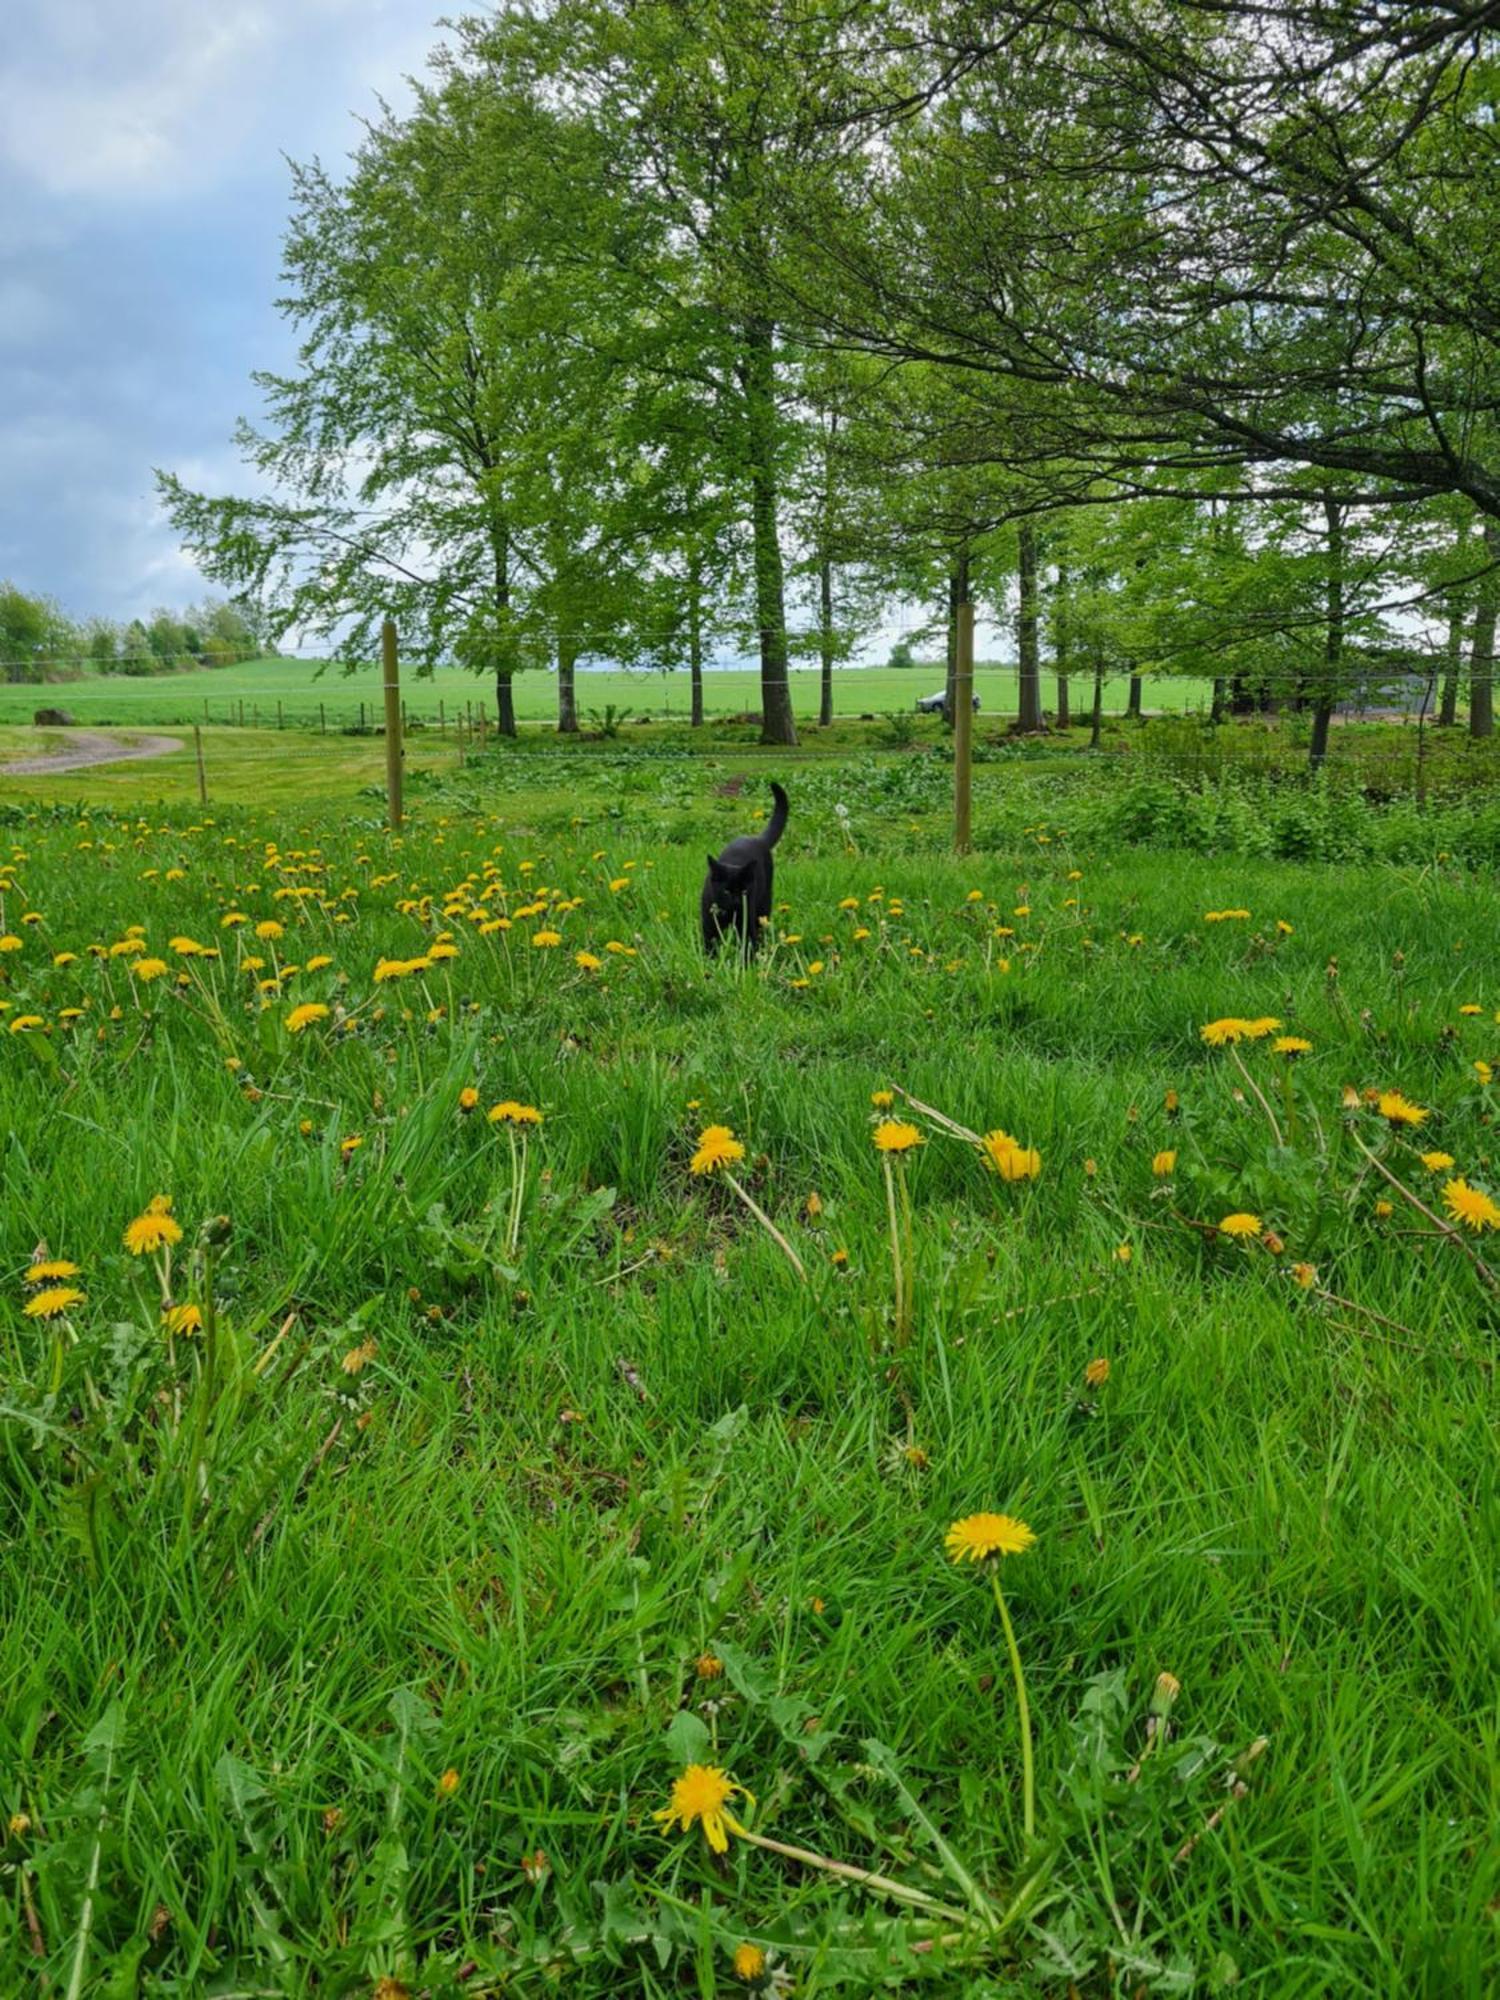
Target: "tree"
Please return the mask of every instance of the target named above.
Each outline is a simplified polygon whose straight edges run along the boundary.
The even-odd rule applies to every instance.
[[[583,636],[597,644],[603,611],[591,588],[603,564],[585,519],[597,476],[595,388],[579,388],[597,356],[569,334],[579,293],[561,218],[605,180],[593,132],[556,114],[514,62],[475,75],[450,63],[405,120],[386,113],[369,128],[346,181],[338,182],[316,163],[294,169],[294,210],[285,250],[285,310],[303,336],[295,374],[257,377],[270,411],[264,430],[239,429],[245,456],[281,492],[268,499],[212,499],[158,475],[172,521],[211,577],[266,598],[274,637],[295,626],[332,640],[334,655],[352,664],[371,655],[382,619],[393,616],[420,672],[449,656],[494,675],[499,729],[515,735],[514,673],[555,649],[569,684],[579,639],[563,612],[577,613]]]

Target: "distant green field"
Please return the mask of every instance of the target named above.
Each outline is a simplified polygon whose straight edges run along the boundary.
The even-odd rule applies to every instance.
[[[60,705],[83,723],[132,725],[204,723],[279,726],[340,728],[376,721],[382,700],[378,671],[373,667],[350,674],[316,661],[281,658],[154,678],[89,677],[65,683],[0,687],[0,722],[29,722],[38,706]],[[639,713],[688,715],[690,687],[685,673],[600,672],[579,673],[578,700],[586,724],[589,710],[613,705]],[[835,675],[835,710],[840,717],[910,710],[919,698],[942,687],[942,669],[844,668]],[[410,713],[437,723],[483,702],[493,718],[493,682],[460,669],[444,669],[429,677],[403,676],[403,696]],[[705,675],[705,702],[709,715],[727,715],[759,707],[759,675],[753,670],[726,670]],[[1211,685],[1202,679],[1166,678],[1147,683],[1147,708],[1181,710],[1206,706]],[[546,722],[555,716],[556,682],[549,673],[519,675],[516,684],[517,712],[524,722]],[[983,667],[975,676],[983,711],[994,716],[1016,713],[1015,670]],[[819,674],[811,669],[793,671],[793,702],[799,720],[817,717]],[[1118,714],[1126,704],[1129,682],[1121,676],[1106,683],[1105,709]],[[1092,694],[1081,678],[1072,684],[1075,721]],[[1050,676],[1044,686],[1049,712],[1055,696]]]

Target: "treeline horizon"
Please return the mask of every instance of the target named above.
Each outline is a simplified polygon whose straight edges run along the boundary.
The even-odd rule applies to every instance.
[[[292,370],[255,377],[263,412],[237,434],[260,497],[204,495],[159,472],[167,512],[209,578],[262,606],[269,634],[313,633],[345,661],[370,656],[386,616],[418,669],[452,661],[492,678],[499,729],[515,731],[514,675],[543,665],[557,674],[559,730],[578,728],[574,672],[588,656],[690,674],[697,721],[705,662],[718,645],[750,648],[759,662],[763,740],[795,742],[788,673],[803,658],[822,671],[821,722],[832,720],[832,675],[900,605],[917,605],[951,679],[962,606],[1015,633],[1020,730],[1070,721],[1108,676],[1180,673],[1212,681],[1214,716],[1279,704],[1310,712],[1315,763],[1340,700],[1391,673],[1429,679],[1438,720],[1492,733],[1494,639],[1500,596],[1500,229],[1494,9],[1283,0],[1121,0],[1108,14],[1031,0],[752,4],[750,0],[553,0],[459,20],[402,114],[382,105],[345,170],[295,165],[280,304],[300,343]]]
[[[277,649],[257,606],[211,595],[198,605],[178,611],[160,607],[146,617],[115,621],[98,615],[75,619],[48,596],[25,592],[9,580],[0,580],[0,678],[10,685],[64,683],[90,674],[140,676],[177,671],[190,667],[225,667],[274,653]]]

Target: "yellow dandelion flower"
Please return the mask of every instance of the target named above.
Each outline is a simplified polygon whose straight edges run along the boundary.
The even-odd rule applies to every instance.
[[[1376,1201],[1374,1208],[1374,1213],[1377,1219],[1384,1220],[1388,1219],[1395,1213],[1394,1204],[1388,1199],[1383,1198]]]
[[[1218,1225],[1218,1232],[1233,1239],[1242,1240],[1259,1237],[1262,1229],[1261,1217],[1249,1212],[1237,1212],[1224,1217]]]
[[[29,1284],[55,1283],[80,1276],[80,1267],[68,1259],[48,1259],[32,1263],[25,1272],[25,1282]]]
[[[554,930],[546,929],[541,929],[532,934],[531,943],[533,948],[549,949],[559,946],[562,942],[561,934]]]
[[[1204,1025],[1200,1030],[1200,1038],[1207,1046],[1220,1047],[1239,1041],[1245,1036],[1247,1023],[1239,1017],[1224,1017]]]
[[[164,1330],[173,1336],[197,1334],[202,1331],[203,1319],[201,1308],[195,1304],[185,1303],[163,1309],[161,1317]]]
[[[716,1655],[710,1652],[705,1652],[698,1657],[694,1668],[700,1679],[718,1679],[724,1674],[724,1666],[722,1660]]]
[[[8,933],[0,936],[0,954],[7,954],[21,951],[24,947],[24,939],[14,934]]]
[[[946,1548],[955,1564],[967,1561],[977,1563],[995,1556],[1019,1555],[1030,1549],[1036,1541],[1036,1535],[1025,1522],[1004,1514],[981,1512],[960,1519],[951,1524],[944,1537]]]
[[[1309,1262],[1295,1262],[1290,1268],[1290,1274],[1301,1289],[1311,1289],[1316,1285],[1318,1276],[1316,1267]]]
[[[128,1225],[123,1236],[124,1247],[133,1255],[155,1254],[158,1250],[180,1243],[183,1233],[181,1226],[165,1207],[157,1207],[157,1202],[166,1201],[168,1197],[155,1197],[147,1210]]]
[[[1241,1025],[1244,1037],[1251,1040],[1260,1040],[1271,1034],[1283,1026],[1279,1017],[1263,1016],[1243,1021]]]
[[[1173,1175],[1178,1157],[1175,1149],[1164,1149],[1155,1153],[1152,1160],[1152,1174],[1158,1178],[1166,1178]]]
[[[735,1797],[753,1798],[750,1793],[731,1779],[722,1768],[691,1763],[672,1785],[669,1804],[653,1812],[652,1817],[668,1832],[675,1829],[688,1834],[696,1821],[700,1823],[711,1850],[721,1854],[728,1850],[730,1832],[743,1834],[744,1830],[727,1807]]]
[[[28,1299],[23,1309],[28,1317],[48,1319],[64,1315],[73,1307],[84,1302],[85,1294],[75,1287],[64,1285],[48,1286]]]
[[[1272,1045],[1273,1053],[1290,1057],[1295,1057],[1311,1052],[1313,1046],[1310,1040],[1298,1036],[1282,1035],[1276,1038]]]
[[[1398,1092],[1388,1091],[1378,1095],[1378,1111],[1393,1126],[1406,1125],[1414,1127],[1425,1121],[1430,1115],[1429,1111],[1414,1104]]]
[[[134,977],[143,982],[148,982],[166,975],[169,969],[166,961],[153,956],[137,957],[131,963],[129,969]]]
[[[758,1946],[749,1942],[744,1942],[736,1947],[732,1962],[736,1976],[747,1983],[752,1983],[762,1979],[766,1969],[766,1953]]]
[[[1491,1064],[1481,1059],[1473,1062],[1473,1069],[1481,1084],[1487,1085],[1491,1082],[1493,1074]]]
[[[326,1005],[321,1003],[304,1003],[293,1008],[286,1018],[286,1026],[289,1033],[298,1034],[315,1023],[329,1018],[331,1009]]]
[[[479,1093],[476,1087],[466,1086],[460,1090],[458,1097],[458,1107],[461,1112],[466,1114],[471,1112],[477,1107],[479,1100]]]
[[[1480,1016],[1484,1010],[1478,1003],[1467,1003],[1460,1005],[1458,1011],[1460,1015],[1466,1017]]]
[[[1500,1229],[1500,1207],[1486,1192],[1469,1186],[1464,1178],[1457,1178],[1446,1183],[1443,1192],[1445,1205],[1453,1219],[1476,1233],[1488,1229]]]
[[[437,1781],[436,1790],[439,1797],[445,1799],[453,1797],[459,1790],[461,1781],[459,1771],[453,1767],[447,1767]]]
[[[1435,1173],[1451,1170],[1455,1164],[1454,1157],[1444,1152],[1435,1150],[1420,1154],[1422,1165],[1430,1172]]]
[[[910,1123],[898,1120],[882,1120],[876,1127],[873,1134],[873,1142],[877,1150],[887,1154],[907,1152],[925,1143],[919,1129]]]
[[[870,1093],[870,1103],[874,1109],[888,1109],[894,1104],[894,1094],[888,1090],[881,1090]]]
[[[1025,1147],[1001,1129],[983,1135],[981,1151],[986,1164],[1006,1182],[1014,1183],[1037,1178],[1041,1170],[1041,1156],[1036,1149]]]
[[[45,1027],[45,1018],[39,1015],[26,1013],[17,1016],[10,1022],[8,1032],[13,1035],[32,1032]]]
[[[1085,1383],[1090,1387],[1100,1387],[1108,1380],[1111,1372],[1111,1362],[1106,1356],[1089,1361],[1084,1370]]]
[[[497,1124],[505,1123],[517,1125],[540,1125],[543,1121],[543,1116],[537,1107],[512,1100],[505,1100],[493,1105],[487,1115],[489,1122]]]
[[[730,1127],[723,1125],[710,1125],[701,1132],[697,1148],[690,1163],[690,1172],[695,1175],[709,1175],[721,1168],[743,1160],[745,1156],[745,1147],[735,1137]]]

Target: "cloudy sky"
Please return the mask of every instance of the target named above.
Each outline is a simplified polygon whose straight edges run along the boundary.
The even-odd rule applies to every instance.
[[[158,604],[180,605],[206,593],[154,503],[152,467],[172,468],[211,491],[244,488],[230,440],[236,416],[256,414],[250,370],[284,363],[292,344],[273,307],[289,182],[284,157],[340,159],[357,139],[356,117],[378,94],[403,102],[402,79],[422,68],[443,0],[4,0],[0,45],[0,579],[55,597],[73,614],[127,618]]]

